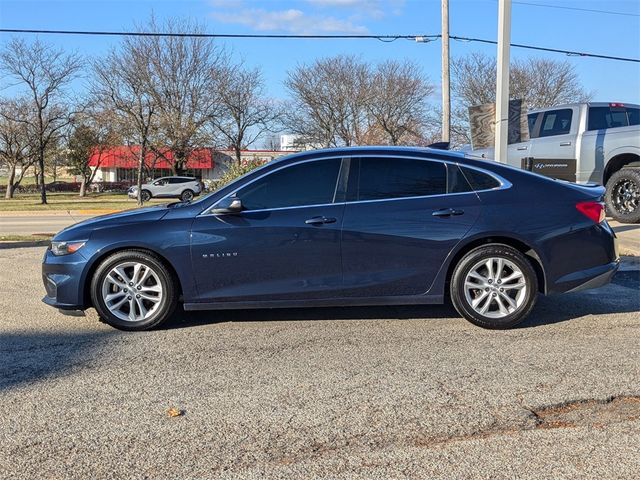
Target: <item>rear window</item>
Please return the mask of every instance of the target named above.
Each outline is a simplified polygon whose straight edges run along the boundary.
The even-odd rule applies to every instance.
[[[566,134],[570,133],[573,109],[561,109],[559,110],[554,110],[545,112],[540,129],[539,137],[546,137]]]
[[[500,182],[492,176],[486,173],[473,169],[460,166],[461,171],[472,189],[476,191],[485,190],[496,188],[500,186]]]
[[[373,158],[367,157],[360,160],[360,165],[357,194],[357,200],[373,200],[446,194],[447,185],[446,170],[444,163],[436,161],[398,158]]]
[[[640,124],[640,108],[629,108],[622,106],[611,107],[607,106],[605,107],[593,107],[589,108],[588,121],[588,130],[598,130],[612,128],[616,128]]]

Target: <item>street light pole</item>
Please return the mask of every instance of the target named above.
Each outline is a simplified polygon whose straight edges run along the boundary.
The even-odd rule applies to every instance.
[[[495,152],[494,159],[501,163],[507,163],[509,106],[509,88],[510,54],[511,12],[511,0],[499,0],[498,9],[498,29],[497,52],[497,69],[495,123]]]
[[[442,53],[442,138],[442,142],[450,142],[450,112],[451,108],[450,95],[450,76],[449,29],[449,0],[442,0],[442,12],[441,17],[442,25],[441,29]]]

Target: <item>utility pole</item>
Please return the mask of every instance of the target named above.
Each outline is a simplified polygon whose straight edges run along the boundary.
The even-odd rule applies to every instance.
[[[511,6],[511,0],[499,0],[498,9],[498,29],[497,52],[497,69],[495,121],[495,152],[494,159],[501,163],[507,163],[509,106],[509,84],[510,62]]]
[[[450,142],[450,112],[451,108],[450,95],[450,78],[449,27],[449,0],[442,0],[442,10],[441,17],[442,25],[441,29],[442,53],[442,138],[442,142]]]

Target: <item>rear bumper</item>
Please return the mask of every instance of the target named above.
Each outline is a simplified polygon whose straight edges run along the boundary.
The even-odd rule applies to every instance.
[[[589,289],[598,288],[607,284],[611,281],[613,277],[618,270],[620,262],[618,260],[609,264],[574,273],[564,278],[564,280],[560,286],[566,288],[565,292],[575,292]]]
[[[603,286],[609,282],[619,267],[618,243],[614,232],[606,222],[584,228],[573,229],[566,233],[555,237],[547,243],[545,269],[546,285],[545,294],[555,294],[583,290]]]

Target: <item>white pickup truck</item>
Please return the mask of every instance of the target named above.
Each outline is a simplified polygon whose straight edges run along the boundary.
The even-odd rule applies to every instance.
[[[533,171],[548,176],[579,183],[594,182],[606,186],[606,204],[610,215],[623,223],[640,223],[640,105],[616,103],[583,103],[565,105],[528,112],[529,141],[508,145],[508,164]],[[493,158],[493,148],[469,151],[470,156]]]

